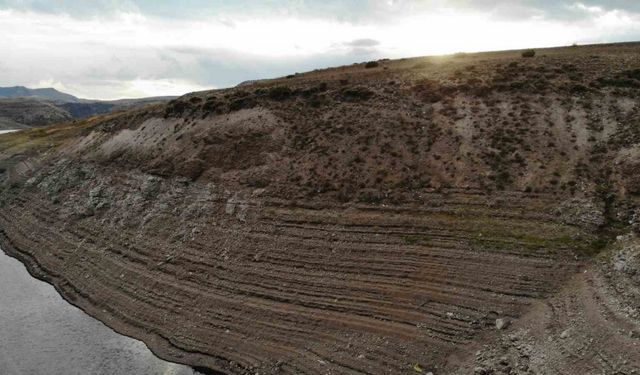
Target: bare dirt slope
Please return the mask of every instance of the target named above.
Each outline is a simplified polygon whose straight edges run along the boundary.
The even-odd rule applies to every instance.
[[[619,331],[602,322],[603,295],[623,307],[633,302],[614,296],[602,277],[582,275],[584,269],[597,269],[611,257],[616,236],[638,225],[640,182],[640,64],[638,43],[539,50],[535,58],[524,59],[518,51],[387,61],[323,70],[216,91],[194,93],[162,105],[0,137],[0,169],[5,183],[0,194],[0,246],[29,265],[33,273],[53,283],[67,299],[119,331],[141,338],[162,357],[223,373],[370,373],[537,373],[614,373],[638,368],[637,340],[627,332],[639,330],[637,316],[628,315]],[[571,341],[577,353],[583,338],[606,333],[626,363],[602,349],[603,362],[582,362],[554,349]],[[506,329],[532,348],[527,367],[516,370],[517,347],[502,344],[502,331],[496,331],[496,318],[516,322]],[[546,331],[556,335],[576,313],[590,310],[568,338],[545,341]],[[623,272],[626,282],[635,285],[632,275]],[[637,246],[629,246],[629,257],[638,252]],[[510,369],[499,363],[505,355]]]
[[[611,249],[598,257],[597,262],[571,278],[559,292],[547,300],[536,302],[524,316],[495,340],[465,347],[463,355],[452,355],[447,373],[544,374],[632,374],[640,372],[640,333],[638,329],[640,293],[640,241],[633,235],[619,236]]]

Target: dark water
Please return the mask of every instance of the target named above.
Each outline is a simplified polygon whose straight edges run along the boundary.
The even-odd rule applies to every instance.
[[[39,280],[32,278],[21,263],[0,251],[0,375],[160,375],[192,375],[197,374],[189,367],[167,362],[155,357],[143,343],[117,333],[65,301],[52,286]]]

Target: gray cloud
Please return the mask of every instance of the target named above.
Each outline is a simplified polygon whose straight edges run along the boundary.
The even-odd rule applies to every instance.
[[[332,20],[356,25],[367,24],[390,24],[401,18],[414,15],[435,13],[445,9],[454,9],[458,11],[484,12],[490,14],[492,19],[514,21],[534,18],[575,23],[589,20],[593,15],[589,12],[576,6],[578,3],[588,7],[598,7],[605,11],[617,11],[640,14],[640,1],[632,0],[232,0],[184,0],[177,2],[150,0],[96,0],[92,1],[78,0],[0,0],[0,9],[10,9],[52,14],[64,14],[79,18],[103,18],[113,16],[120,12],[131,12],[156,17],[172,19],[196,19],[223,24],[231,28],[235,27],[235,18],[286,16]]]
[[[232,86],[243,81],[256,79],[273,78],[290,74],[296,72],[304,72],[327,67],[336,66],[359,62],[381,57],[381,52],[354,48],[344,51],[336,51],[294,58],[281,59],[247,55],[228,50],[212,49],[193,49],[189,51],[189,57],[184,58],[185,51],[181,49],[178,53],[183,55],[181,63],[168,66],[165,76],[196,81],[208,86],[225,87]]]
[[[366,38],[364,39],[357,39],[349,42],[343,43],[347,46],[352,47],[374,47],[380,45],[380,41],[373,39]]]
[[[91,1],[79,0],[0,0],[0,9],[14,9],[57,14],[62,13],[80,17],[103,17],[118,12],[137,12],[148,15],[161,17],[214,18],[221,15],[243,15],[248,16],[271,15],[283,15],[328,18],[344,22],[358,23],[391,21],[397,17],[449,8],[489,12],[500,18],[527,18],[535,16],[541,16],[551,19],[575,19],[580,17],[583,12],[571,6],[577,2],[590,6],[597,6],[607,10],[618,10],[630,12],[640,12],[640,1],[626,0],[583,0],[579,1],[563,0],[375,0],[238,0],[231,1],[217,0],[183,0],[179,2],[168,2],[153,0],[95,0]],[[219,21],[233,27],[233,19],[223,18]]]
[[[92,98],[114,98],[128,96],[126,92],[128,84],[136,80],[156,80],[190,82],[202,87],[215,88],[234,86],[242,81],[277,77],[294,73],[370,60],[381,57],[381,52],[357,48],[283,59],[249,55],[225,49],[171,48],[164,49],[142,48],[137,50],[123,49],[116,51],[103,50],[95,52],[95,59],[78,69],[70,68],[66,61],[55,59],[49,60],[46,67],[33,64],[25,69],[15,70],[0,70],[0,82],[4,85],[19,85],[36,86],[41,82],[61,83],[69,91],[80,96]]]
[[[134,0],[96,0],[92,1],[74,0],[62,0],[58,1],[38,0],[0,0],[0,9],[10,9],[52,14],[66,14],[83,17],[91,17],[110,14],[117,11],[128,12],[134,12],[141,11]]]
[[[562,43],[627,41],[640,38],[640,26],[593,32],[594,12],[576,5],[577,1],[525,0],[394,0],[304,0],[288,1],[266,0],[184,0],[179,3],[153,0],[0,0],[0,10],[34,11],[42,21],[34,22],[31,14],[23,14],[14,27],[0,25],[0,34],[21,37],[22,43],[12,43],[0,37],[0,50],[6,51],[0,66],[0,85],[18,84],[36,85],[40,82],[60,83],[79,96],[111,98],[128,95],[127,86],[136,81],[158,81],[190,83],[199,87],[227,87],[246,80],[283,76],[287,74],[387,57],[431,52],[411,45],[436,38],[447,46],[459,40],[447,40],[448,34],[417,36],[414,29],[392,29],[411,17],[429,16],[449,9],[462,14],[480,12],[494,21],[522,21],[534,19],[552,22],[559,27],[581,25],[579,30],[589,32],[585,40],[562,40]],[[299,52],[307,40],[291,38],[288,30],[269,39],[242,21],[271,19],[275,28],[290,18],[305,18],[302,28],[307,28],[307,18],[331,22],[313,26],[312,32],[304,35],[320,46]],[[616,10],[636,15],[640,14],[640,1],[612,0],[608,1],[582,0],[584,7],[600,7],[603,12]],[[132,12],[148,16],[149,21],[141,32],[151,39],[146,41],[133,33],[129,39],[127,23],[118,18],[118,12]],[[283,41],[274,45],[278,53],[260,55],[254,51],[268,41]],[[233,44],[236,32],[250,35],[249,39],[239,38],[251,47]],[[348,35],[331,33],[331,26],[344,27]],[[469,34],[462,33],[462,41],[475,39],[471,29]],[[191,28],[193,40],[180,39]],[[218,25],[209,36],[206,26]],[[112,26],[122,24],[117,36]],[[83,29],[86,20],[93,21],[87,30]],[[166,25],[171,25],[170,32],[161,33]],[[539,43],[555,43],[555,37]],[[48,22],[45,28],[38,28],[42,22]],[[480,39],[480,49],[487,45]],[[216,43],[222,39],[233,43]]]
[[[611,11],[615,10],[636,13],[640,13],[640,2],[636,1],[622,0],[527,0],[453,0],[448,3],[460,9],[476,10],[492,13],[496,18],[512,20],[540,17],[551,20],[555,19],[570,22],[579,22],[590,16],[590,13],[577,7],[576,4],[581,4],[587,7],[598,7],[605,11]]]

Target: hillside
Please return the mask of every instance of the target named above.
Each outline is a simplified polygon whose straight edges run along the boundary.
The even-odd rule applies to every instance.
[[[0,130],[9,129],[19,129],[28,128],[34,126],[43,126],[70,120],[73,118],[66,110],[53,103],[31,98],[16,98],[14,99],[0,99]]]
[[[0,206],[0,246],[28,265],[31,273],[52,283],[65,298],[120,332],[142,339],[157,355],[214,373],[241,374],[518,373],[628,373],[640,367],[638,351],[640,284],[640,242],[632,230],[640,231],[640,43],[537,50],[535,58],[524,58],[516,51],[377,61],[248,83],[235,88],[190,94],[167,103],[0,136]]]
[[[100,101],[80,99],[68,94],[62,93],[52,88],[30,89],[19,86],[17,87],[0,87],[0,130],[20,129],[43,126],[76,119],[80,119],[106,113],[125,110],[168,101],[175,97],[155,97],[136,99],[125,99],[109,101]]]

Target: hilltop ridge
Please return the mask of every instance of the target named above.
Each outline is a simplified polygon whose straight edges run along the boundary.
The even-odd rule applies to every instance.
[[[64,102],[77,102],[81,100],[76,97],[59,91],[54,88],[42,88],[32,89],[21,86],[15,86],[13,87],[0,87],[0,97],[9,98],[23,98],[27,97],[44,99],[48,100]]]

